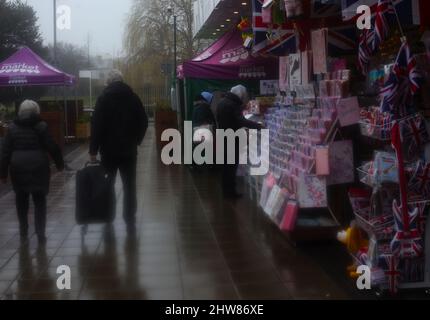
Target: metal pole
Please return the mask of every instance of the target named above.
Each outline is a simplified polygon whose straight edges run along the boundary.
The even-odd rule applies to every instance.
[[[92,73],[90,70],[90,88],[89,86],[90,90],[90,106],[88,107],[93,108],[92,101]]]
[[[55,66],[57,62],[57,25],[56,18],[57,20],[56,13],[57,4],[56,6],[56,0],[53,0],[53,18],[54,26],[53,24],[54,30],[54,39],[53,48],[54,62]]]
[[[176,79],[177,61],[177,17],[178,16],[174,15],[174,56],[173,73],[173,79],[174,83],[176,83]]]

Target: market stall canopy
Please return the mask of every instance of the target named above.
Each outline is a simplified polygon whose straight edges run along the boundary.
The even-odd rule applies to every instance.
[[[191,60],[184,62],[183,67],[183,76],[187,78],[236,80],[241,79],[278,79],[278,62],[276,58],[270,57],[263,57],[258,55],[254,55],[243,46],[243,40],[240,31],[235,28],[228,32],[217,41],[195,58]]]
[[[49,64],[27,47],[22,47],[21,49],[0,64],[0,86],[35,86],[39,85],[54,86],[72,86],[75,82],[75,77],[59,70]]]

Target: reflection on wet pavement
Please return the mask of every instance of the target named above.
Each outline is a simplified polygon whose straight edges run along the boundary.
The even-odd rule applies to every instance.
[[[136,238],[128,238],[122,216],[121,207],[117,207],[117,219],[112,226],[92,225],[82,242],[80,227],[76,225],[74,217],[74,171],[53,175],[48,205],[49,213],[47,231],[48,239],[46,247],[38,248],[35,236],[31,237],[29,245],[20,246],[18,227],[14,205],[14,194],[10,191],[0,197],[0,296],[4,299],[292,299],[296,298],[319,299],[333,299],[354,298],[355,293],[344,286],[345,274],[334,274],[323,268],[308,254],[290,245],[262,216],[255,204],[245,198],[235,203],[222,201],[216,174],[192,173],[185,167],[167,167],[161,164],[155,149],[154,134],[151,128],[142,147],[138,168],[138,230]],[[71,290],[61,291],[57,289],[57,268],[60,264],[71,267]],[[82,145],[67,156],[69,164],[75,170],[82,167],[87,160],[87,149]],[[117,203],[121,204],[122,191],[117,180]],[[342,271],[347,262],[332,261]],[[333,259],[334,255],[327,254],[327,259]]]

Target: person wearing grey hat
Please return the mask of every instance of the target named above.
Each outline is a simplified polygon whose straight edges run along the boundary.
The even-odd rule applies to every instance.
[[[40,110],[39,106],[36,102],[29,100],[25,100],[20,106],[17,119],[9,126],[3,145],[0,160],[0,179],[6,184],[9,173],[16,196],[16,205],[20,229],[21,241],[26,242],[28,238],[28,222],[29,200],[31,194],[35,209],[35,230],[40,244],[44,244],[46,240],[45,232],[47,209],[46,197],[49,191],[50,177],[50,167],[49,154],[53,160],[58,170],[61,171],[64,169],[64,163],[60,148],[54,141],[49,133],[47,124],[40,119]]]
[[[224,98],[220,102],[217,108],[217,120],[219,129],[225,130],[230,129],[236,131],[242,128],[257,129],[262,129],[261,125],[253,121],[247,120],[243,115],[244,106],[248,103],[248,93],[246,87],[239,85],[232,88],[230,92],[226,94]],[[222,185],[223,193],[226,198],[230,198],[234,199],[242,196],[236,191],[236,173],[238,168],[239,154],[239,149],[236,143],[235,150],[235,156],[236,162],[233,164],[227,164],[227,147],[226,145],[224,154],[225,158],[222,170]]]

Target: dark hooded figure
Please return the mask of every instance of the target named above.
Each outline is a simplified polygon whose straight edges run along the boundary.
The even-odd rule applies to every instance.
[[[46,198],[49,191],[50,177],[50,167],[49,154],[53,160],[58,170],[61,171],[64,169],[64,163],[60,148],[54,141],[49,133],[47,124],[40,119],[40,109],[37,103],[30,100],[26,100],[20,106],[17,119],[9,126],[3,145],[1,156],[0,171],[0,178],[5,184],[9,173],[16,196],[16,204],[20,228],[21,241],[27,241],[28,235],[28,223],[29,199],[31,194],[35,208],[35,229],[40,245],[46,242],[45,230],[47,209]]]
[[[219,129],[227,130],[230,129],[236,132],[238,130],[242,128],[257,129],[262,129],[261,125],[255,122],[246,119],[243,115],[244,107],[248,101],[248,95],[247,90],[243,85],[239,85],[232,88],[219,103],[217,109],[217,120]],[[227,159],[228,148],[225,145],[224,149],[224,163],[222,167],[222,188],[224,197],[233,199],[240,198],[241,194],[237,193],[236,186],[236,177],[239,161],[239,147],[236,140],[235,151],[235,158],[236,160],[234,164],[228,164]]]
[[[108,77],[107,86],[99,97],[96,104],[92,120],[92,125],[90,147],[89,151],[92,163],[96,161],[98,152],[100,153],[102,165],[115,176],[118,170],[122,178],[124,194],[123,214],[127,227],[128,233],[134,236],[135,230],[135,217],[137,208],[136,185],[136,171],[138,147],[142,142],[148,127],[148,119],[144,108],[140,99],[126,83],[124,83],[122,75],[118,70],[112,70]]]
[[[211,109],[211,104],[213,99],[213,95],[208,92],[203,92],[195,97],[194,108],[192,118],[193,127],[198,127],[206,125],[210,125],[215,126],[216,124],[216,120],[214,115]]]

